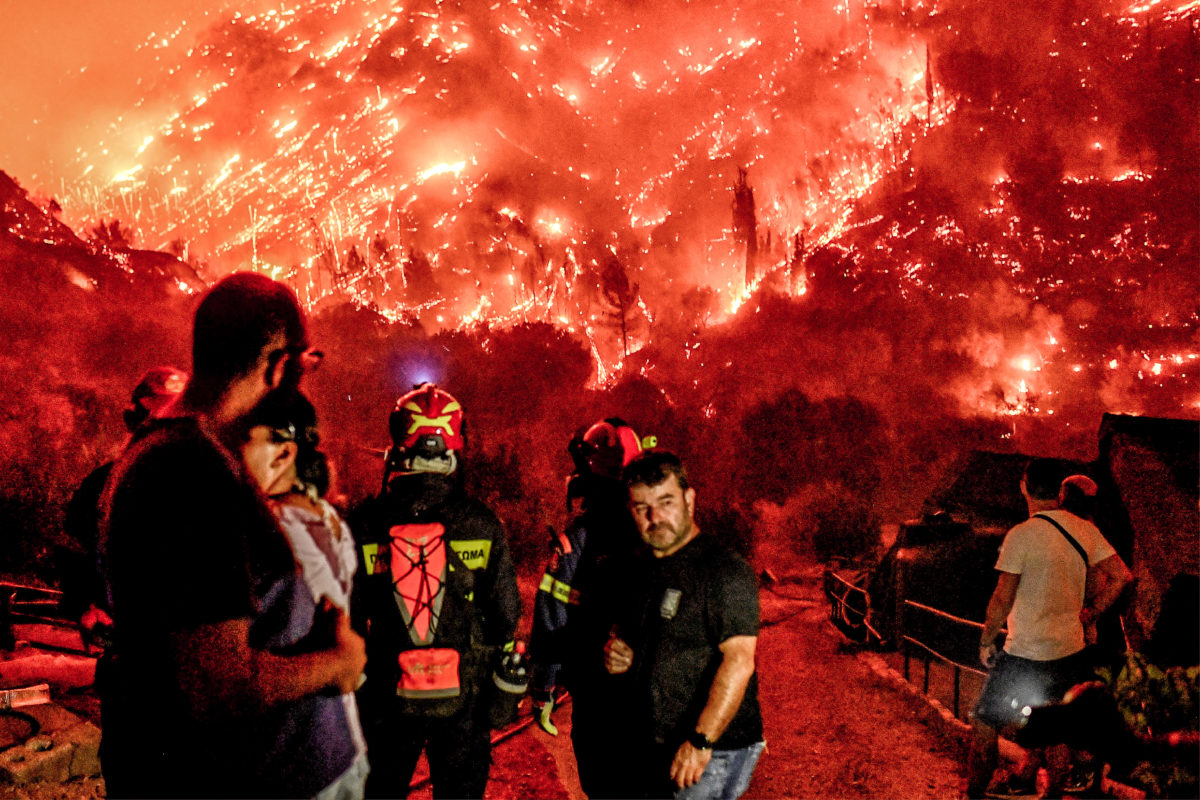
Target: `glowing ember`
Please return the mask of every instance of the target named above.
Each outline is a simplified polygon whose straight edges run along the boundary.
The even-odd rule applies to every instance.
[[[1003,415],[1053,413],[1063,382],[1097,374],[1119,380],[1182,380],[1193,358],[1179,351],[1197,319],[1174,298],[1196,288],[1195,276],[1173,276],[1169,288],[1146,292],[1153,265],[1173,255],[1181,237],[1144,198],[1162,190],[1166,166],[1150,157],[1175,131],[1138,145],[1136,108],[1117,119],[1110,89],[1192,34],[1200,2],[1137,2],[1119,13],[1078,7],[1078,20],[1042,21],[1026,39],[1021,25],[980,34],[1006,12],[925,0],[803,7],[781,0],[663,4],[511,1],[487,5],[422,0],[405,6],[371,0],[264,0],[197,25],[193,19],[146,39],[159,65],[135,110],[115,121],[105,139],[79,148],[72,174],[59,176],[64,220],[80,230],[100,219],[120,219],[142,246],[185,254],[207,279],[245,264],[291,283],[311,307],[345,297],[392,320],[418,320],[433,328],[548,321],[585,339],[603,383],[657,344],[655,336],[688,290],[699,286],[712,300],[695,323],[710,326],[759,310],[755,298],[778,293],[818,305],[832,282],[852,287],[839,302],[847,314],[879,292],[970,311],[980,321],[941,348],[969,360],[976,373],[951,390],[966,410]],[[1111,298],[1143,295],[1138,311],[1151,325],[1146,354],[1099,332]],[[1017,87],[1025,72],[1052,83],[1060,99],[1031,98]],[[1036,124],[1060,129],[1052,142]],[[1051,121],[1057,102],[1074,104]]]

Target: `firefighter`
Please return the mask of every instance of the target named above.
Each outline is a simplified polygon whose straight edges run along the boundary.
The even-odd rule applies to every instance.
[[[622,688],[627,676],[609,676],[603,665],[603,648],[609,633],[606,595],[617,588],[641,541],[627,506],[627,493],[620,479],[622,468],[642,451],[642,444],[634,430],[620,418],[608,418],[594,424],[567,445],[576,467],[567,484],[567,510],[573,512],[578,499],[581,508],[553,545],[553,553],[535,599],[531,649],[534,668],[531,690],[538,722],[550,735],[558,734],[551,717],[556,686],[565,686],[572,696],[572,740],[582,787],[589,797],[627,797],[621,781],[625,771],[613,767],[626,762],[618,748],[628,732],[622,728],[628,721],[619,709],[629,696]]]
[[[367,787],[367,797],[405,797],[422,749],[428,758],[434,798],[483,798],[490,765],[489,701],[492,696],[492,670],[503,658],[503,647],[511,642],[521,612],[515,574],[503,528],[492,510],[464,492],[460,459],[465,444],[463,410],[454,396],[427,382],[399,398],[389,420],[392,445],[386,456],[382,491],[350,515],[361,559],[351,612],[368,645],[367,681],[358,696],[372,765]]]
[[[100,499],[113,467],[113,461],[108,461],[97,468],[86,477],[71,497],[66,509],[64,531],[68,544],[58,549],[57,556],[63,593],[59,608],[70,618],[78,620],[84,645],[106,641],[111,631],[112,621],[97,552],[99,536],[99,507]],[[156,366],[147,371],[132,392],[129,405],[122,414],[126,429],[131,435],[148,419],[164,415],[174,404],[187,383],[188,375],[172,366]]]

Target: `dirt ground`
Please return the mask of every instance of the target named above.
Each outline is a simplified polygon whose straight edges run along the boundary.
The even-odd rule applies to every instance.
[[[761,798],[955,798],[959,792],[962,758],[957,742],[945,741],[918,718],[914,710],[841,644],[842,640],[826,621],[828,609],[818,585],[819,574],[810,571],[802,583],[783,584],[776,592],[762,592],[764,630],[761,634],[758,655],[760,694],[768,751],[759,764],[747,796]]]
[[[954,798],[959,792],[962,757],[956,742],[943,740],[919,719],[916,711],[842,645],[840,638],[826,621],[827,608],[819,586],[819,571],[811,570],[762,593],[763,624],[758,653],[760,696],[768,748],[759,764],[747,796],[751,798]],[[528,726],[496,743],[487,800],[511,800],[515,798],[583,798],[570,750],[569,707],[555,712],[560,734],[552,738],[535,726]],[[0,788],[0,795],[27,800],[80,800],[104,796],[102,779],[85,779],[63,784]],[[411,796],[421,799],[432,797],[428,783],[417,786]]]

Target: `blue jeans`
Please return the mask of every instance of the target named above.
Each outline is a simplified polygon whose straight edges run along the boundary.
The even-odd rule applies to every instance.
[[[698,782],[687,788],[679,790],[674,794],[675,800],[735,800],[747,790],[755,767],[765,747],[765,742],[759,742],[747,747],[735,750],[714,750],[710,761]]]

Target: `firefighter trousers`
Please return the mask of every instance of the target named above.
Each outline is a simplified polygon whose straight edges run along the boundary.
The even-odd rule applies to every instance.
[[[367,798],[401,798],[407,796],[417,763],[423,749],[429,764],[433,798],[482,798],[489,774],[491,759],[490,728],[486,716],[473,704],[457,714],[443,718],[426,718],[407,715],[396,715],[372,720],[366,724],[365,731],[371,763],[366,790]]]

